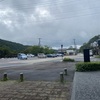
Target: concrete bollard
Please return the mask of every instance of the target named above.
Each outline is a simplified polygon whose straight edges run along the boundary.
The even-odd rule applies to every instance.
[[[67,75],[67,68],[64,68],[64,74]]]
[[[8,79],[6,71],[3,76],[3,81],[7,81]]]
[[[23,82],[24,80],[24,78],[23,73],[20,73],[20,82]]]
[[[64,76],[63,72],[60,72],[60,82],[64,83],[62,82],[64,82]]]

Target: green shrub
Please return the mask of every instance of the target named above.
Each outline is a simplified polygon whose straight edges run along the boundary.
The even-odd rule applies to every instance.
[[[95,56],[95,58],[100,58],[100,55],[96,55],[98,56]]]
[[[87,71],[95,71],[100,70],[100,62],[80,62],[82,63],[77,63],[76,66],[76,71],[82,71],[80,72]]]
[[[74,62],[76,60],[69,58],[64,58],[63,61],[66,62]]]

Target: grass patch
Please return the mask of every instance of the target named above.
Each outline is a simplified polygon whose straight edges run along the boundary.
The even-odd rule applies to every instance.
[[[70,58],[65,58],[64,57],[63,62],[75,62],[75,60]]]
[[[95,58],[100,58],[100,55],[96,55]]]
[[[84,72],[85,71],[96,71],[100,70],[100,62],[79,62],[81,63],[77,63],[76,66],[76,71]]]

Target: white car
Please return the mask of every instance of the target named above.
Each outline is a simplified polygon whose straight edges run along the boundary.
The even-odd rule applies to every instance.
[[[32,54],[27,54],[27,57],[30,58],[34,57],[34,55]]]
[[[23,53],[19,53],[17,56],[18,59],[27,59],[27,55]]]
[[[58,56],[63,56],[63,54],[57,53],[59,54],[55,54]]]
[[[38,58],[46,58],[47,56],[43,53],[38,53]]]

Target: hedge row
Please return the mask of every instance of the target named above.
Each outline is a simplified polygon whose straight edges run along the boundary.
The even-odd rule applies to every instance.
[[[80,72],[87,71],[95,71],[100,70],[100,62],[80,62],[82,63],[77,63],[76,66],[76,71],[82,71]]]
[[[69,58],[64,58],[63,61],[66,62],[74,62],[76,60]]]
[[[96,55],[98,56],[95,56],[95,58],[100,58],[100,55]]]

